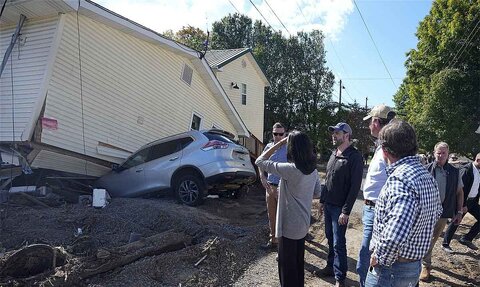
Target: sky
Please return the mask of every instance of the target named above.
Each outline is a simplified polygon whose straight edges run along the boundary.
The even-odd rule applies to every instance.
[[[333,101],[339,101],[339,80],[342,80],[342,103],[352,103],[356,101],[363,106],[371,107],[382,103],[393,106],[393,97],[405,75],[406,52],[416,47],[417,41],[415,33],[421,20],[428,14],[432,4],[432,0],[337,0],[174,0],[93,0],[104,7],[160,33],[169,30],[176,31],[187,25],[197,27],[205,31],[210,30],[213,23],[223,17],[237,12],[268,24],[275,30],[281,30],[285,36],[294,35],[300,31],[308,32],[317,29],[323,31],[326,37],[325,42],[327,53],[327,65],[335,75],[336,83],[334,88]]]

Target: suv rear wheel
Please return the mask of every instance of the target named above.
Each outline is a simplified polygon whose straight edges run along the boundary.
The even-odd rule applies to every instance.
[[[175,189],[175,193],[179,202],[190,206],[196,206],[200,205],[203,201],[204,194],[205,192],[205,188],[203,183],[201,179],[194,175],[182,175],[176,182]]]

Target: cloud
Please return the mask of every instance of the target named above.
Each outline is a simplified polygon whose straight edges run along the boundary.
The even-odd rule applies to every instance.
[[[248,16],[252,19],[270,23],[273,29],[281,30],[283,34],[288,35],[288,33],[274,14],[272,9],[290,33],[294,34],[299,31],[310,31],[314,29],[322,30],[329,38],[336,39],[343,29],[349,16],[353,11],[353,0],[266,0],[252,0],[260,12],[247,0],[179,0],[175,1],[165,0],[96,0],[97,3],[119,14],[158,32],[163,32],[170,29],[176,31],[189,24],[204,30],[211,29],[212,23],[229,14],[239,12]],[[266,20],[262,19],[261,13]]]

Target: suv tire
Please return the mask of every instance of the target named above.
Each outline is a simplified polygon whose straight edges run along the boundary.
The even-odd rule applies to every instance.
[[[176,181],[175,188],[175,194],[179,202],[191,206],[196,206],[200,205],[203,201],[205,192],[205,188],[202,180],[198,176],[192,175],[184,175],[179,177]]]

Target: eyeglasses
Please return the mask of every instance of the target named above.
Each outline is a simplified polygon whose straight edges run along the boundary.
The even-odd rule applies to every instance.
[[[283,133],[273,133],[274,136],[282,136],[285,134]]]

